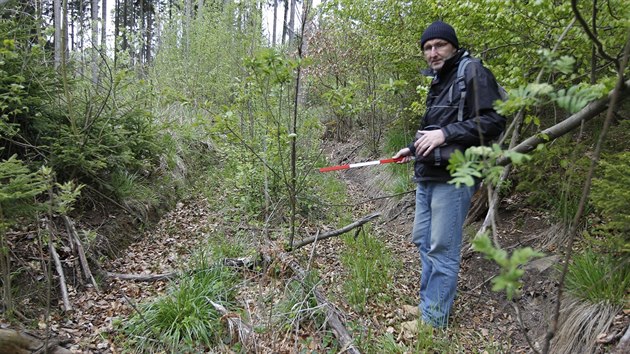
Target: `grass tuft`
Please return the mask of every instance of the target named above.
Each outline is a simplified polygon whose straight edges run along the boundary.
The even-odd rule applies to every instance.
[[[211,306],[210,301],[218,302],[229,308],[234,299],[237,278],[233,272],[227,268],[216,266],[194,272],[192,275],[181,278],[179,284],[173,285],[167,295],[140,307],[140,313],[133,316],[123,329],[129,339],[128,344],[132,346],[136,352],[174,351],[178,352],[194,352],[210,348],[219,343],[223,334],[223,327],[220,321],[221,315]]]
[[[345,291],[347,295],[348,302],[355,307],[356,311],[364,311],[366,303],[381,300],[387,300],[385,297],[388,292],[387,287],[392,284],[392,276],[398,266],[392,255],[384,244],[376,238],[370,235],[368,231],[364,228],[361,233],[356,239],[351,236],[347,236],[344,238],[347,248],[341,257],[342,262],[349,272],[349,278],[345,283]]]
[[[628,267],[628,259],[621,258],[621,261],[609,254],[596,253],[593,249],[587,249],[581,254],[574,257],[573,262],[569,267],[566,282],[567,291],[576,298],[585,300],[595,304],[600,303],[605,303],[613,305],[622,305],[628,301],[626,292],[630,287],[630,267]]]

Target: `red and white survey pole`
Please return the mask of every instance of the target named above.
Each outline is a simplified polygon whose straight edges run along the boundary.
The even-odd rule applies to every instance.
[[[403,161],[404,157],[400,157],[398,158],[393,158],[364,162],[349,164],[325,167],[319,169],[320,172],[328,172],[332,171],[349,169],[353,168],[377,165]]]

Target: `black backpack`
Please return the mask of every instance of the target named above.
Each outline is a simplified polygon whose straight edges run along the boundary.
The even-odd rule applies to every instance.
[[[457,75],[455,80],[452,86],[450,87],[449,92],[452,102],[452,95],[453,87],[456,83],[460,91],[460,99],[458,109],[458,121],[463,121],[463,117],[464,107],[466,95],[466,89],[465,70],[467,65],[474,60],[479,60],[471,58],[468,52],[465,52],[460,61],[458,66]],[[508,99],[508,95],[506,90],[499,84],[498,85],[500,98],[504,101]]]

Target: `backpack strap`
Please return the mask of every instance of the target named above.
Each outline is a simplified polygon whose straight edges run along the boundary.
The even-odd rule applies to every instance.
[[[463,117],[464,109],[466,94],[466,86],[465,73],[466,67],[472,60],[466,51],[460,60],[458,67],[456,79],[454,84],[457,82],[460,93],[460,97],[458,109],[458,114],[457,118],[458,122],[463,121]],[[451,88],[452,91],[452,85]]]

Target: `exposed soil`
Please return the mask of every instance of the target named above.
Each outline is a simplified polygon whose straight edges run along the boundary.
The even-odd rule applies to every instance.
[[[382,187],[393,177],[384,165],[335,173],[346,182],[350,195],[354,196],[352,212],[357,219],[375,211],[381,211],[381,217],[370,223],[373,231],[400,263],[400,271],[395,274],[388,298],[369,301],[363,309],[352,308],[344,299],[343,283],[346,278],[340,259],[344,246],[343,241],[336,237],[307,246],[295,252],[295,258],[306,268],[315,268],[320,276],[319,288],[340,310],[349,329],[358,343],[369,343],[388,333],[398,342],[412,347],[417,337],[403,329],[404,323],[416,318],[405,310],[405,305],[417,306],[420,270],[417,251],[410,241],[414,198],[412,193],[393,198],[377,199],[387,194]],[[103,261],[102,268],[108,272],[134,274],[163,274],[183,268],[193,254],[215,238],[223,238],[259,249],[265,248],[261,244],[250,244],[261,239],[262,231],[240,220],[230,220],[215,206],[228,204],[218,193],[215,200],[199,199],[178,203],[177,208],[163,217],[156,227],[146,232],[121,253],[119,259]],[[499,270],[495,264],[472,251],[467,241],[464,246],[458,294],[448,330],[436,332],[436,336],[459,343],[462,352],[476,352],[531,353],[512,303],[503,294],[491,290],[491,279]],[[71,300],[74,310],[64,315],[55,315],[49,323],[39,320],[40,335],[49,330],[53,337],[68,341],[66,346],[76,353],[117,353],[122,351],[115,322],[124,320],[135,313],[138,304],[165,293],[167,281],[139,282],[125,281],[109,278],[100,292],[71,283]],[[556,289],[555,266],[561,263],[561,257],[554,255],[555,247],[548,240],[552,225],[545,214],[527,209],[516,196],[502,200],[500,207],[499,242],[506,249],[528,246],[543,250],[547,256],[527,266],[522,294],[516,303],[520,309],[523,324],[533,341],[539,345],[547,329]],[[274,267],[273,271],[259,272],[247,271],[238,297],[239,305],[246,310],[245,320],[257,328],[256,343],[246,348],[259,353],[290,353],[304,350],[321,352],[330,349],[331,332],[324,328],[314,328],[316,321],[294,321],[291,326],[282,326],[282,314],[273,309],[286,291],[291,275],[287,269]],[[368,158],[358,157],[359,145],[354,143],[332,145],[325,150],[331,164]],[[600,347],[598,351],[603,352],[612,347],[628,326],[630,316],[621,314],[606,335],[609,347]],[[467,228],[468,233],[474,233],[479,227],[479,220]],[[317,230],[306,228],[304,237],[315,234]],[[308,319],[312,309],[304,308],[303,319]]]

